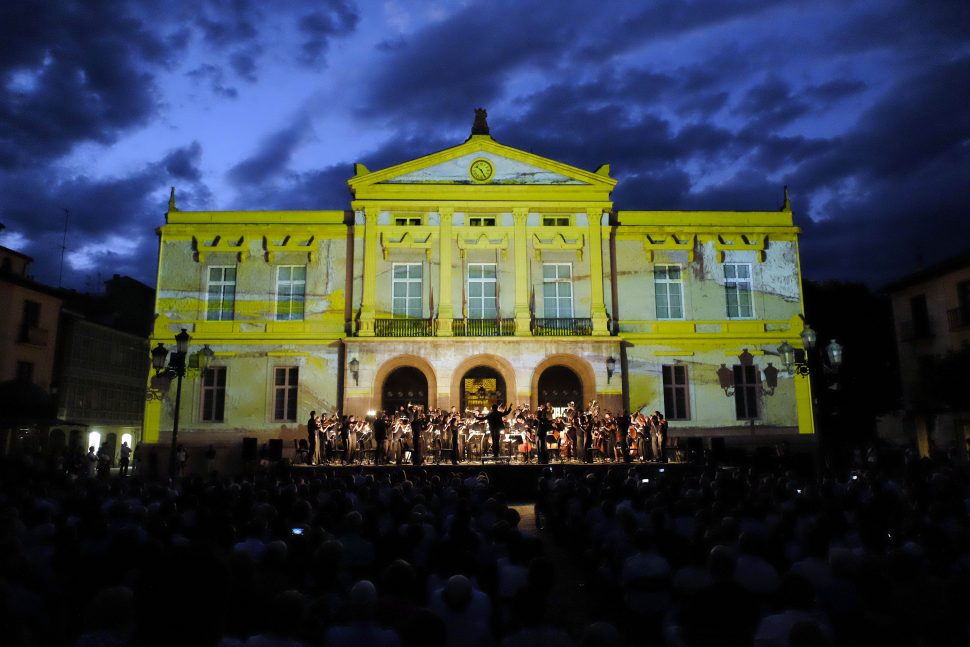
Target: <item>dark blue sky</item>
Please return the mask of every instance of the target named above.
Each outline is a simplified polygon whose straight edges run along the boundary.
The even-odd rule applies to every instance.
[[[467,137],[475,106],[487,106],[494,139],[590,170],[607,161],[619,183],[613,198],[618,209],[775,209],[789,184],[797,223],[802,227],[803,272],[807,278],[864,281],[873,286],[970,247],[970,3],[960,0],[823,0],[491,1],[487,2],[179,0],[152,2],[7,0],[0,4],[0,187],[0,243],[35,256],[35,277],[56,284],[65,207],[71,211],[65,284],[84,289],[117,272],[154,284],[157,240],[153,230],[163,223],[169,186],[176,185],[184,209],[340,209],[348,207],[347,179],[358,160],[375,169],[460,143]]]

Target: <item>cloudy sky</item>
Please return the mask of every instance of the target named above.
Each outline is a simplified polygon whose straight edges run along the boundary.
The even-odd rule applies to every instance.
[[[350,204],[346,182],[356,161],[377,169],[460,143],[468,136],[475,106],[487,106],[492,134],[497,141],[590,170],[607,161],[619,183],[613,197],[618,209],[777,209],[787,183],[802,236],[803,268],[806,278],[864,281],[873,286],[970,247],[970,4],[964,0],[649,0],[547,1],[273,0],[62,1],[6,0],[0,3],[0,196],[0,243],[35,256],[34,277],[57,284],[65,208],[70,212],[64,284],[84,289],[118,272],[154,284],[157,244],[155,228],[163,223],[169,187],[175,185],[183,209],[344,209]]]

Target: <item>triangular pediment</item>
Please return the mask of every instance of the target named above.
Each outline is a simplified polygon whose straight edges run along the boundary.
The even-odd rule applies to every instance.
[[[608,166],[591,172],[501,144],[486,135],[471,137],[463,144],[397,165],[376,171],[370,171],[361,165],[357,166],[357,174],[347,182],[357,196],[385,186],[389,190],[406,186],[423,186],[429,189],[435,186],[456,188],[462,186],[483,188],[492,187],[568,187],[574,190],[581,189],[610,192],[616,181],[608,175]],[[486,169],[484,173],[472,172],[475,165]]]

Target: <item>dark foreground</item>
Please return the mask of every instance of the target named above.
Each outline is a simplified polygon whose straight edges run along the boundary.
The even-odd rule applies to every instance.
[[[740,464],[526,465],[313,468],[278,465],[236,478],[188,477],[174,486],[130,478],[78,479],[7,458],[0,466],[0,622],[3,645],[473,645],[964,645],[970,643],[970,476],[965,465],[873,453],[873,459],[840,477],[815,478],[806,464],[779,460]]]

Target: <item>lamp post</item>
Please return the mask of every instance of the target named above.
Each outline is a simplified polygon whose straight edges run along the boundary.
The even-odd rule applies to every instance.
[[[152,365],[157,376],[164,373],[177,378],[176,395],[174,406],[173,425],[169,465],[170,478],[175,479],[176,473],[176,458],[182,384],[182,380],[186,373],[186,359],[191,338],[186,329],[183,328],[180,333],[175,336],[176,350],[172,353],[167,368],[165,364],[169,352],[161,342],[151,351]],[[206,344],[199,356],[199,368],[203,373],[209,359],[215,354]]]
[[[837,373],[842,363],[843,348],[834,338],[825,346],[824,357],[820,357],[821,353],[816,352],[817,334],[806,322],[800,335],[804,349],[797,349],[785,341],[776,349],[786,370],[793,374],[809,377],[812,394],[813,415],[820,401],[818,389],[817,391],[819,367],[823,373]],[[826,434],[823,426],[818,429],[819,435],[819,448],[820,458],[829,449]]]
[[[609,384],[615,372],[616,364],[616,359],[611,355],[606,361],[607,376],[607,380],[608,384]]]

